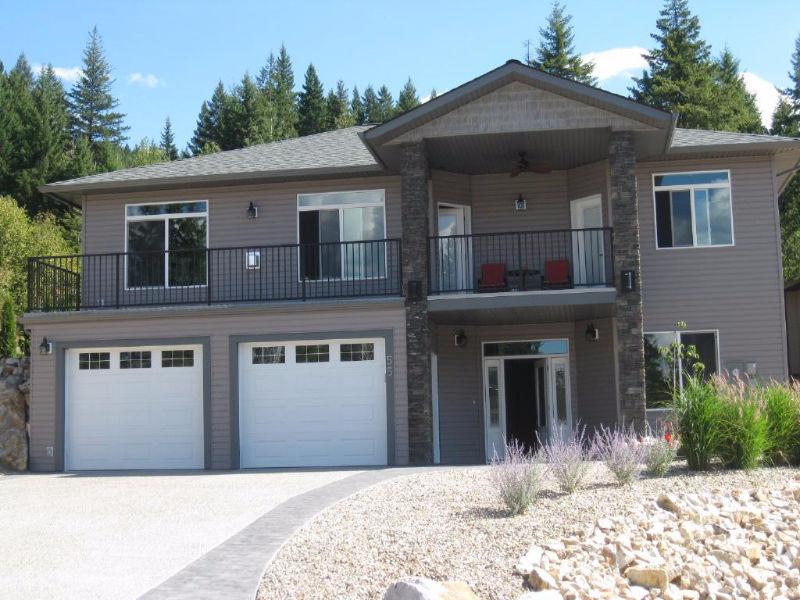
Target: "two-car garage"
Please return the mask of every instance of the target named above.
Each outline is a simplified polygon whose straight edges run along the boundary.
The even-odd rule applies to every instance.
[[[238,427],[231,429],[231,445],[238,443],[240,468],[386,465],[389,445],[385,338],[380,338],[245,341],[234,345],[231,359],[238,366],[232,392],[238,416],[231,415]],[[202,344],[67,348],[64,353],[64,466],[65,470],[200,469],[206,465],[210,393],[209,361]]]

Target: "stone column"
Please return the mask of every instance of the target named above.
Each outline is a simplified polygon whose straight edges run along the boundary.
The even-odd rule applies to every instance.
[[[401,145],[401,182],[403,277],[403,286],[405,298],[409,440],[409,459],[412,464],[431,464],[433,457],[431,366],[430,360],[431,336],[427,305],[428,283],[428,266],[427,249],[429,229],[428,164],[424,141]]]
[[[624,423],[642,427],[646,420],[642,297],[641,282],[640,245],[636,173],[636,161],[633,135],[629,132],[612,132],[609,144],[609,159],[611,202],[613,215],[614,269],[617,291],[615,311],[615,321],[617,345],[619,416]],[[624,271],[632,271],[636,289],[625,291],[623,276]]]

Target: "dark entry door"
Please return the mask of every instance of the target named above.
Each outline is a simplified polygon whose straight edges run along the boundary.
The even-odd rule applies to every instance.
[[[536,359],[506,359],[504,367],[505,371],[506,427],[508,440],[517,439],[530,449],[536,445],[536,433],[538,425],[535,386],[535,373]]]

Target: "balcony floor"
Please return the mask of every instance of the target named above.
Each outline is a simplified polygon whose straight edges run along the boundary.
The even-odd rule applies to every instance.
[[[613,316],[617,292],[615,288],[602,286],[576,289],[523,291],[490,293],[464,293],[442,294],[428,297],[428,308],[431,319],[438,324],[504,324],[546,322],[559,322],[594,319]]]

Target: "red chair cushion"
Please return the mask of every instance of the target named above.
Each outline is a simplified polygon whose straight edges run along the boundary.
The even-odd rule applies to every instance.
[[[545,261],[545,281],[549,284],[556,284],[560,285],[569,283],[569,270],[570,266],[568,260],[563,259],[561,260],[551,260]]]
[[[503,263],[491,263],[481,265],[481,285],[484,287],[500,287],[506,285],[506,265]]]

